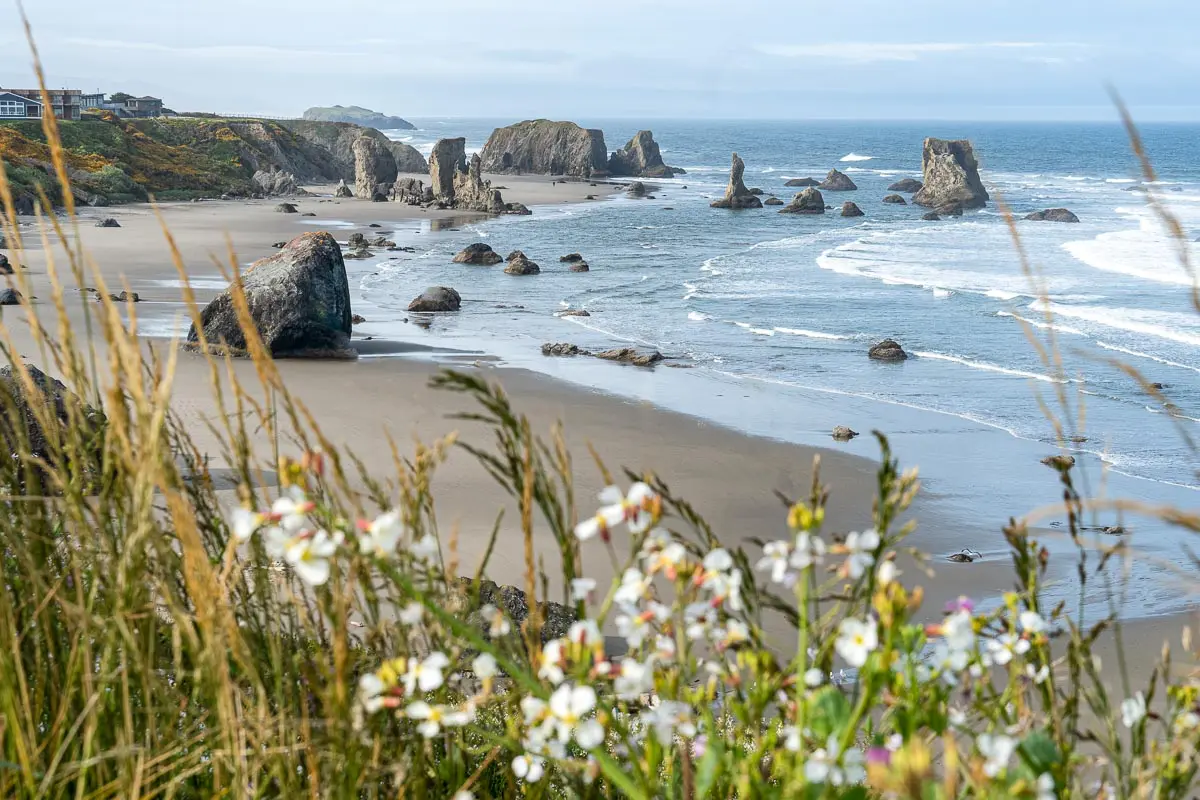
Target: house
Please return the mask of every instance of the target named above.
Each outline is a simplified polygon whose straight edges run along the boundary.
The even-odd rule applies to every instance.
[[[161,99],[148,96],[142,97],[130,97],[124,100],[125,115],[133,117],[158,117],[163,115],[163,102]]]
[[[41,119],[43,106],[40,101],[31,100],[22,95],[10,91],[0,90],[0,120],[27,119]]]
[[[43,103],[41,91],[36,89],[0,89],[0,100],[7,103],[0,112],[0,116],[7,118],[41,118]],[[66,120],[76,120],[80,119],[82,91],[78,90],[62,89],[60,90],[48,90],[51,108],[58,118]],[[25,103],[24,115],[19,114],[21,102]]]

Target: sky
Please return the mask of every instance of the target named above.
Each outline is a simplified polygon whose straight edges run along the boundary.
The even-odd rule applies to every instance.
[[[294,116],[310,105],[355,104],[406,117],[695,118],[727,119],[1110,120],[1116,117],[1106,86],[1116,88],[1139,121],[1200,121],[1200,49],[1193,44],[1200,27],[1200,0],[982,0],[961,4],[937,0],[604,0],[111,0],[27,0],[26,8],[50,86],[159,96],[174,110]],[[22,88],[34,79],[15,0],[0,0],[0,86]]]

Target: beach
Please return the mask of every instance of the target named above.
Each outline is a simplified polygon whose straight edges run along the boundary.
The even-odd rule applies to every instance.
[[[776,493],[799,499],[811,492],[813,457],[820,457],[822,481],[831,488],[826,531],[839,534],[871,527],[877,448],[864,436],[852,448],[803,444],[757,434],[630,396],[620,389],[678,380],[688,387],[692,371],[661,366],[654,370],[585,361],[573,362],[571,370],[587,370],[587,380],[558,380],[511,364],[487,349],[465,349],[452,339],[439,344],[435,332],[414,329],[411,337],[380,335],[397,327],[375,325],[368,307],[353,340],[361,355],[356,362],[283,360],[277,363],[286,385],[309,410],[330,443],[354,453],[372,475],[393,472],[389,436],[404,453],[416,438],[427,444],[455,430],[463,441],[486,447],[491,443],[481,425],[453,420],[454,413],[473,410],[466,399],[429,388],[430,378],[446,366],[501,383],[515,406],[544,438],[560,420],[574,456],[576,497],[581,514],[588,514],[604,481],[586,454],[590,443],[615,473],[622,467],[660,476],[677,496],[690,501],[729,546],[744,546],[753,561],[760,551],[750,541],[780,538],[785,532],[785,509]],[[388,203],[314,196],[296,200],[300,213],[315,212],[317,217],[275,213],[273,200],[163,204],[158,213],[177,246],[201,306],[225,286],[219,265],[229,266],[231,251],[242,268],[274,251],[272,243],[326,227],[342,242],[352,232],[377,233],[403,241],[436,237],[470,224],[473,217]],[[133,307],[149,348],[165,353],[169,332],[187,333],[179,281],[158,217],[148,205],[82,211],[77,234],[111,292],[127,287],[143,299]],[[992,604],[1013,584],[1004,548],[977,546],[997,534],[988,516],[960,512],[983,504],[981,498],[933,498],[919,498],[908,515],[919,522],[907,544],[934,555],[935,576],[918,578],[916,565],[901,558],[903,577],[926,588],[925,618],[936,620],[945,602],[964,594]],[[463,573],[474,571],[501,508],[506,515],[487,573],[497,582],[523,585],[524,565],[516,505],[468,454],[459,449],[439,469],[433,486],[444,545],[453,538]],[[216,411],[210,372],[200,357],[182,352],[174,376],[173,406],[202,450],[214,446],[205,424]],[[535,217],[580,202],[588,194],[611,195],[615,188],[497,175],[508,196],[535,209]],[[1134,621],[1139,646],[1131,658],[1153,657],[1164,639],[1178,640],[1186,612]],[[25,262],[39,315],[53,314],[45,253],[35,242]],[[556,597],[556,548],[545,525],[535,524],[535,546]],[[845,413],[846,404],[820,394],[789,413],[817,418]],[[604,584],[614,573],[602,545],[593,541],[595,558],[586,557],[587,573]],[[29,335],[17,309],[5,309],[4,322],[21,353]],[[68,312],[77,326],[97,303],[68,291]],[[949,563],[944,557],[965,547],[984,550],[984,560],[971,564]],[[253,382],[253,364],[235,359],[231,369],[242,382]],[[92,222],[103,215],[117,218],[121,228],[95,228]],[[259,456],[270,462],[273,443],[260,435]],[[1069,576],[1074,564],[1063,560],[1056,571]],[[460,285],[465,300],[485,301]],[[902,444],[897,446],[906,466],[913,463]],[[333,187],[310,187],[314,193],[330,193]],[[1047,527],[1048,539],[1062,535]]]

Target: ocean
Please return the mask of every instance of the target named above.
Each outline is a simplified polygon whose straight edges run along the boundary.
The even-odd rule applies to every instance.
[[[1180,265],[1172,242],[1133,186],[1141,176],[1124,131],[1116,124],[742,122],[577,120],[604,130],[610,151],[624,144],[639,127],[651,127],[668,164],[685,168],[687,175],[659,181],[654,200],[613,199],[580,205],[535,208],[533,217],[491,219],[441,231],[418,223],[394,236],[418,251],[407,257],[351,265],[357,305],[371,321],[370,333],[498,355],[508,363],[673,408],[759,434],[828,446],[833,424],[890,434],[903,461],[921,464],[926,489],[991,529],[990,539],[964,535],[962,546],[1003,548],[1000,523],[1062,497],[1054,474],[1036,461],[1057,451],[1048,408],[1069,425],[1088,490],[1196,507],[1200,479],[1189,437],[1200,438],[1200,313],[1192,306],[1192,278]],[[958,219],[921,222],[922,208],[881,203],[890,182],[920,175],[922,139],[927,136],[971,139],[993,202]],[[1147,125],[1142,131],[1163,198],[1193,240],[1200,231],[1200,125]],[[858,191],[824,193],[833,210],[821,216],[780,215],[772,208],[732,212],[708,207],[724,190],[732,150],[745,160],[747,185],[790,200],[785,181],[841,169],[858,184]],[[540,344],[549,340],[596,347],[630,344],[657,349],[693,369],[638,370],[541,357]],[[420,130],[390,133],[427,153],[437,137],[464,136],[475,151],[502,120],[414,120]],[[520,248],[544,270],[530,279],[450,262],[454,252],[479,240],[503,254]],[[427,285],[452,285],[464,296],[463,310],[418,328],[403,309]],[[1002,198],[1017,216],[1048,207],[1068,207],[1081,223],[1019,222],[1015,224],[1036,280],[1025,275],[1014,239],[996,201]],[[868,361],[869,345],[890,336],[914,356],[900,365]],[[1166,414],[1115,361],[1134,367],[1179,406],[1177,415]],[[1148,520],[1152,546],[1177,563],[1179,534]],[[578,250],[592,272],[569,274],[557,259]],[[871,437],[861,437],[845,449],[871,457],[879,452]],[[843,200],[855,200],[867,216],[845,220],[838,213]],[[1041,355],[1054,341],[1063,369]],[[591,316],[556,318],[554,311],[585,309]],[[1152,605],[1160,585],[1145,584]]]

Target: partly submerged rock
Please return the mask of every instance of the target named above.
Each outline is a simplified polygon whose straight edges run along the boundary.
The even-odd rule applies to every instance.
[[[544,343],[541,348],[542,354],[546,356],[564,356],[591,355],[588,351],[584,350],[573,344],[567,343]]]
[[[784,186],[789,188],[796,187],[815,187],[819,186],[820,182],[813,178],[810,177],[791,179],[785,182]]]
[[[494,130],[481,152],[484,172],[493,173],[564,175],[585,178],[607,174],[608,154],[602,131],[582,128],[571,122],[558,122],[541,119],[526,121]]]
[[[832,438],[839,441],[848,441],[858,436],[858,433],[845,426],[836,426],[832,432]]]
[[[922,215],[921,219],[924,221],[939,221],[941,218],[939,214],[935,211],[931,211]]]
[[[562,256],[559,259],[560,263],[573,263],[582,262],[585,260],[581,254],[577,252]]]
[[[132,302],[136,303],[141,302],[140,293],[124,290],[119,293],[113,293],[108,296],[114,302]]]
[[[297,205],[287,202],[277,204],[273,210],[279,213],[292,214],[298,213]]]
[[[664,356],[655,350],[648,353],[639,351],[634,348],[617,348],[591,354],[597,358],[640,366],[651,366],[663,360]]]
[[[731,172],[725,195],[721,200],[714,201],[710,204],[712,208],[731,209],[749,209],[762,207],[762,202],[758,197],[750,193],[743,180],[745,164],[735,151],[731,159]]]
[[[536,275],[540,273],[540,269],[539,265],[532,261],[521,251],[515,251],[509,255],[504,272],[511,275]]]
[[[882,202],[892,204],[907,205],[907,201],[899,194],[892,194],[884,197]]]
[[[860,217],[865,216],[864,212],[852,201],[845,201],[841,210],[841,217]]]
[[[980,179],[977,162],[970,142],[966,140],[944,140],[930,137],[925,140],[923,148],[923,187],[913,196],[913,203],[937,209],[954,203],[968,209],[984,207],[989,196]]]
[[[850,191],[857,190],[857,186],[848,176],[836,169],[831,169],[826,178],[817,187],[827,191]]]
[[[104,218],[99,220],[95,223],[95,227],[102,228],[120,228],[121,226],[117,220],[113,218]]]
[[[788,205],[781,209],[778,213],[795,214],[823,214],[825,210],[825,204],[824,199],[819,190],[814,187],[809,187],[796,194]]]
[[[648,191],[646,185],[639,181],[635,181],[627,186],[625,190],[628,196],[635,198],[642,198],[647,196]]]
[[[483,266],[490,266],[503,262],[501,256],[485,243],[475,243],[463,249],[453,259],[453,263],[458,263]]]
[[[384,143],[371,136],[362,136],[355,140],[352,146],[355,168],[355,179],[354,192],[356,197],[373,200],[380,195],[386,199],[398,175],[394,156]]]
[[[914,193],[918,191],[923,187],[923,183],[918,180],[910,178],[905,178],[891,184],[887,187],[887,191],[909,193]]]
[[[889,338],[871,347],[868,353],[870,359],[885,361],[901,361],[907,359],[908,355],[903,349],[899,343],[894,340]]]
[[[1031,213],[1025,216],[1024,220],[1039,221],[1049,221],[1071,223],[1077,223],[1081,220],[1074,213],[1065,208],[1052,208]]]
[[[947,560],[958,563],[971,563],[982,558],[982,555],[976,551],[965,548],[959,552],[947,556]]]
[[[655,141],[651,131],[645,130],[638,132],[622,149],[612,153],[608,161],[608,173],[613,176],[623,176],[665,178],[673,177],[677,172],[663,162],[659,146]]]
[[[267,350],[276,357],[354,358],[356,354],[349,347],[352,314],[348,281],[340,248],[332,236],[324,232],[309,232],[295,238],[276,254],[255,262],[241,276],[250,317]],[[220,294],[201,311],[200,322],[205,339],[211,345],[224,345],[239,353],[246,350],[245,336],[234,307],[231,287]],[[198,345],[200,337],[194,324],[188,334],[188,342]]]
[[[764,206],[780,206],[785,205],[784,201],[777,197],[771,196],[773,197],[769,197],[763,201]]]
[[[962,204],[955,202],[935,208],[936,212],[941,217],[961,217],[964,213],[964,209]]]
[[[457,291],[449,287],[438,286],[428,288],[419,296],[412,301],[406,309],[411,312],[451,312],[460,310],[461,298]]]
[[[559,258],[560,263],[564,263],[568,264],[568,270],[572,272],[587,272],[590,268],[580,253],[572,253]]]
[[[591,317],[591,313],[584,309],[566,309],[554,313],[559,317]]]

